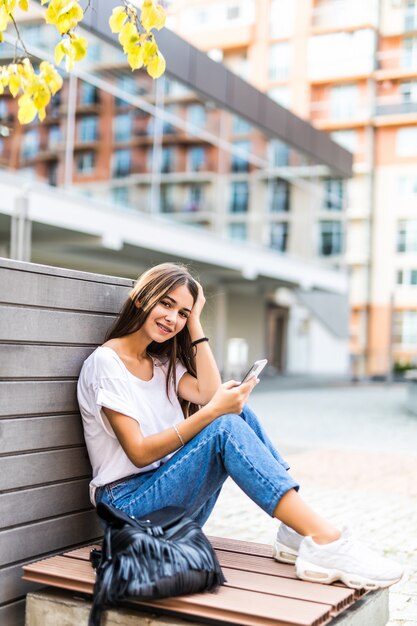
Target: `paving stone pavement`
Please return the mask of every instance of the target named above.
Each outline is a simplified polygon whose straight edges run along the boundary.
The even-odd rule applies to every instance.
[[[261,383],[252,396],[251,403],[272,439],[291,465],[290,473],[301,483],[303,497],[318,511],[339,525],[349,524],[356,534],[370,546],[402,563],[406,574],[398,584],[390,588],[390,626],[417,626],[417,417],[409,414],[405,408],[406,386],[387,386],[377,385],[272,391],[270,383],[263,393]],[[269,543],[273,541],[278,523],[266,515],[229,479],[226,483],[213,513],[204,530],[209,534]]]

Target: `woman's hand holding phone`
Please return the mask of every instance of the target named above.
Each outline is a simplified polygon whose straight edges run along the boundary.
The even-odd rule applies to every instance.
[[[232,413],[240,414],[251,392],[258,382],[257,378],[253,377],[241,384],[239,381],[231,380],[224,383],[219,387],[211,400],[206,406],[211,408],[215,418],[221,415]]]

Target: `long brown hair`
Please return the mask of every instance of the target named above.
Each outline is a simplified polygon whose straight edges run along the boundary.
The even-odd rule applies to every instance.
[[[132,334],[142,327],[151,311],[161,299],[179,286],[186,285],[195,303],[198,295],[198,284],[184,265],[171,263],[164,263],[151,268],[139,276],[115,322],[106,335],[106,341]],[[196,377],[196,370],[195,359],[190,336],[186,325],[182,330],[173,337],[162,343],[152,342],[147,349],[148,354],[163,360],[168,360],[168,364],[166,384],[166,392],[169,399],[169,391],[171,382],[176,390],[176,365],[178,360],[185,366],[190,374]],[[182,409],[186,417],[196,411],[200,407],[182,400]]]

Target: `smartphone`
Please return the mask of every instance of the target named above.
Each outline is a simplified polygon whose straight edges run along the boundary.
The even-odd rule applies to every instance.
[[[254,363],[249,370],[242,379],[241,384],[248,381],[249,379],[254,377],[257,378],[260,374],[266,365],[267,363],[267,359],[264,359],[256,361]]]

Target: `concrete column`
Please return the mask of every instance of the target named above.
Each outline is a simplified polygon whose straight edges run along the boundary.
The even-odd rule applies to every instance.
[[[10,257],[13,259],[23,261],[31,261],[31,237],[32,225],[28,215],[29,209],[29,201],[27,195],[23,195],[16,198],[15,211],[11,218],[11,230],[10,253]]]

